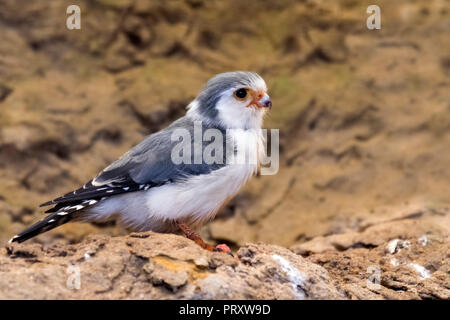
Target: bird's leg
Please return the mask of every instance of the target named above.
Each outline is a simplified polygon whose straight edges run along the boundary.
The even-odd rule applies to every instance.
[[[204,249],[211,251],[220,252],[231,253],[230,249],[227,245],[223,244],[218,245],[215,247],[204,242],[204,241],[200,236],[200,235],[190,228],[187,224],[183,222],[177,221],[177,224],[179,228],[180,228],[187,238],[193,241],[198,245]]]
[[[177,222],[178,227],[180,228],[187,238],[193,241],[198,245],[203,248],[209,251],[214,251],[214,247],[204,242],[202,238],[185,223],[181,222]]]

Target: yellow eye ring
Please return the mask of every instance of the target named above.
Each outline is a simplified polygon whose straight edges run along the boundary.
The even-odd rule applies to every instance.
[[[240,88],[234,92],[234,95],[235,99],[240,100],[242,100],[241,101],[246,99],[248,95],[248,89],[246,88]]]

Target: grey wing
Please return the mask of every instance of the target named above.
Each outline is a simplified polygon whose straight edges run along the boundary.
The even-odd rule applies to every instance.
[[[176,181],[191,175],[196,175],[205,174],[218,169],[225,165],[225,154],[220,163],[206,164],[202,159],[202,163],[194,163],[194,132],[194,123],[189,118],[183,117],[175,122],[169,127],[154,134],[148,137],[115,162],[102,171],[92,182],[95,185],[101,185],[118,182],[131,180],[136,183],[140,184],[149,183],[155,183],[159,184],[163,183]],[[182,129],[189,133],[190,141],[188,141],[191,149],[191,155],[190,160],[186,163],[175,164],[172,160],[172,151],[177,143],[181,143],[176,139],[173,141],[172,135],[176,129]],[[200,141],[202,151],[208,142]],[[202,126],[202,130],[208,129]],[[226,132],[221,132],[224,136]],[[225,137],[221,140],[225,141]]]
[[[192,158],[190,163],[175,164],[172,160],[171,156],[173,147],[179,141],[172,141],[172,135],[174,130],[182,128],[187,130],[193,139],[193,123],[190,119],[183,117],[175,122],[169,127],[149,136],[125,154],[119,159],[103,170],[99,175],[82,187],[72,192],[41,205],[42,206],[55,204],[56,206],[46,212],[55,212],[68,205],[75,206],[93,200],[99,201],[104,198],[123,193],[143,190],[184,179],[189,176],[196,175],[205,174],[218,169],[225,165],[225,159],[221,163],[207,164],[203,162],[198,164],[194,164],[192,151]]]

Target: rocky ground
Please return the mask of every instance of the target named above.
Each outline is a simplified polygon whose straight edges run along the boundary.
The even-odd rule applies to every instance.
[[[288,249],[276,245],[260,244],[248,244],[243,246],[232,256],[224,253],[208,252],[182,236],[152,233],[136,233],[125,237],[91,236],[79,244],[71,245],[57,244],[46,246],[38,244],[10,244],[0,252],[0,284],[1,290],[0,299],[218,299],[434,299],[450,299],[450,272],[449,239],[441,234],[448,234],[448,210],[438,212],[431,210],[426,212],[418,211],[406,216],[369,225],[364,231],[319,237]],[[425,223],[419,223],[415,219],[426,215]],[[410,227],[409,231],[404,231],[405,224]],[[445,223],[447,227],[435,228]]]
[[[183,114],[184,108],[210,76],[219,72],[240,69],[255,70],[266,79],[274,105],[265,127],[280,129],[280,171],[274,176],[258,176],[200,233],[211,242],[227,242],[240,260],[204,252],[177,236],[149,234],[146,238],[127,236],[113,224],[97,225],[68,224],[19,246],[5,247],[0,257],[0,291],[4,298],[141,298],[221,298],[227,293],[236,298],[337,298],[402,299],[449,298],[450,90],[450,8],[448,1],[377,1],[382,13],[382,30],[369,31],[365,26],[366,8],[374,1],[210,1],[194,0],[176,1],[112,0],[80,1],[83,29],[70,31],[65,28],[66,8],[72,1],[30,1],[3,0],[0,4],[0,243],[43,216],[37,205],[83,184],[146,135],[157,130]],[[66,289],[67,265],[73,263],[81,268],[81,290]],[[157,242],[174,248],[168,257],[152,247]],[[373,271],[380,272],[380,288],[366,283]],[[232,282],[226,291],[219,286]],[[111,258],[116,264],[102,265]]]
[[[93,236],[78,245],[64,246],[54,246],[43,249],[40,245],[12,246],[7,248],[1,258],[2,271],[7,272],[10,276],[0,278],[2,290],[0,299],[21,298],[65,299],[69,298],[100,299],[258,299],[329,298],[345,298],[344,294],[339,291],[325,269],[308,261],[284,248],[271,245],[248,245],[240,248],[235,258],[223,253],[211,253],[202,249],[191,241],[181,236],[149,233],[121,237]],[[73,280],[68,276],[75,274],[69,266],[77,266],[80,271],[79,289],[67,285]],[[21,284],[25,280],[29,283],[25,289]]]

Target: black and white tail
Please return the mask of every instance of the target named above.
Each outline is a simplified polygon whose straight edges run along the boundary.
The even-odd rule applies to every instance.
[[[127,181],[120,184],[112,184],[98,186],[94,186],[91,182],[72,192],[41,205],[42,206],[54,205],[55,206],[46,211],[49,215],[29,228],[20,233],[9,240],[10,243],[15,242],[22,242],[42,233],[50,230],[82,216],[82,211],[88,207],[95,205],[103,200],[116,195],[128,192],[145,191],[158,184],[151,183],[147,184],[137,184],[131,181]]]
[[[16,235],[8,241],[11,243],[14,242],[22,242],[31,238],[37,235],[55,228],[64,224],[74,219],[79,211],[98,202],[97,200],[88,200],[82,202],[82,203],[70,206],[70,205],[64,207],[60,205],[56,206],[54,212],[50,214],[40,221],[36,223],[29,228]]]
[[[9,243],[16,242],[20,243],[33,237],[39,234],[50,230],[68,222],[72,219],[71,215],[62,216],[57,213],[54,213],[49,215],[29,228],[16,235],[9,240]]]

